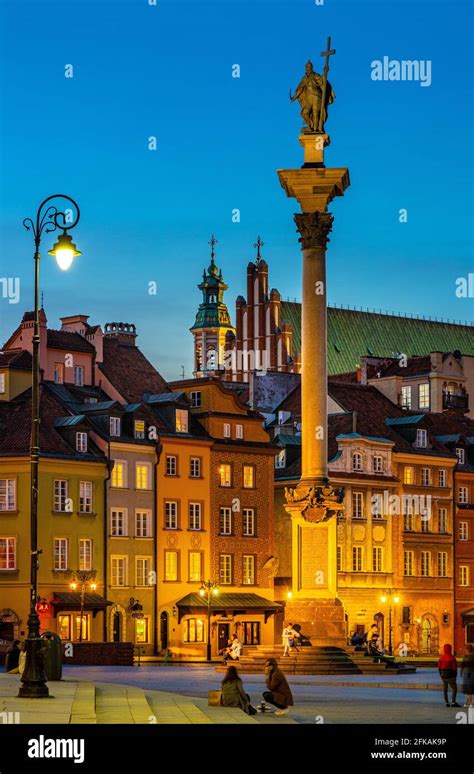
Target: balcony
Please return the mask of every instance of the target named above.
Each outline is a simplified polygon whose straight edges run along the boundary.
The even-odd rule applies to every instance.
[[[457,395],[449,393],[443,393],[443,409],[459,410],[466,413],[469,409],[469,395]]]

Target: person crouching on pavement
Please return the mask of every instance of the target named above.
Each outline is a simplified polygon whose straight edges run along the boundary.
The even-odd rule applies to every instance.
[[[268,690],[262,693],[264,700],[270,704],[273,704],[277,709],[274,714],[277,716],[283,716],[288,714],[289,710],[289,706],[294,706],[294,700],[288,683],[285,676],[278,666],[277,659],[271,658],[267,660],[265,667],[265,673],[266,683]]]

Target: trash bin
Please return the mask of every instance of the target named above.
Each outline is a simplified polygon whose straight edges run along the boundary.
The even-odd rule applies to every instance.
[[[41,636],[45,646],[44,651],[44,666],[48,681],[60,680],[62,676],[62,666],[61,643],[61,639],[56,633],[50,632],[44,632]]]

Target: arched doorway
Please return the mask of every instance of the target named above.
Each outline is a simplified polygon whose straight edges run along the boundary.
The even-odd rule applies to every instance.
[[[124,623],[126,620],[126,612],[122,605],[117,604],[110,609],[109,628],[109,641],[116,642],[121,642],[126,640],[126,631],[124,631]]]
[[[169,617],[167,612],[163,611],[160,616],[160,634],[161,646],[162,650],[166,650],[168,648],[169,640]]]
[[[435,621],[426,615],[422,620],[421,627],[421,653],[426,654],[438,653],[438,628]]]
[[[121,617],[120,612],[116,611],[113,616],[113,642],[121,642]]]
[[[15,639],[19,639],[19,619],[16,613],[11,609],[6,608],[0,611],[0,640],[7,642],[11,642]]]

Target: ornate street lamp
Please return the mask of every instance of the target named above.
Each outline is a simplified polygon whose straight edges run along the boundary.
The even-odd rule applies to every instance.
[[[391,589],[387,592],[380,598],[382,603],[386,603],[388,600],[389,606],[389,640],[388,651],[390,656],[394,655],[393,654],[392,637],[392,604],[397,605],[400,601],[399,596]]]
[[[83,622],[85,599],[85,595],[87,584],[92,592],[95,592],[97,586],[95,582],[96,572],[95,570],[88,571],[76,571],[70,584],[70,588],[75,591],[80,584],[80,617],[79,638],[79,642],[82,642],[83,636]]]
[[[199,593],[201,597],[207,596],[207,661],[212,663],[211,644],[211,600],[213,596],[217,596],[219,592],[218,584],[210,580],[202,583]]]
[[[28,218],[24,219],[23,224],[26,229],[32,231],[35,245],[34,260],[35,269],[34,292],[34,321],[32,363],[32,425],[30,455],[31,475],[31,504],[30,519],[31,525],[30,610],[27,622],[28,635],[25,641],[26,662],[18,695],[24,698],[40,698],[47,697],[49,693],[46,683],[47,678],[44,669],[43,642],[40,638],[40,621],[36,607],[38,599],[37,583],[39,550],[37,545],[38,529],[39,447],[39,428],[40,416],[39,395],[40,373],[39,350],[40,341],[39,330],[39,290],[40,246],[42,235],[59,229],[63,231],[50,253],[55,256],[61,269],[66,270],[71,264],[74,258],[80,254],[67,231],[75,227],[80,220],[80,211],[76,201],[63,194],[56,194],[45,199],[39,206],[35,220]],[[70,203],[73,207],[71,216],[50,203],[53,199],[63,199]]]

